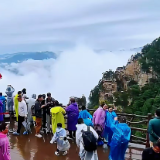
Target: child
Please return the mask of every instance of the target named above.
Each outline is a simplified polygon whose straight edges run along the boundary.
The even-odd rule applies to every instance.
[[[54,143],[52,142],[57,142],[57,152],[56,150],[55,155],[59,156],[61,154],[59,153],[60,151],[64,153],[62,154],[65,155],[69,152],[66,152],[69,150],[70,146],[70,144],[66,138],[66,130],[62,128],[62,124],[60,123],[57,124],[56,132],[53,137],[51,141],[49,142],[52,144]]]
[[[7,124],[5,124],[4,122],[0,124],[0,160],[11,160],[10,153],[10,146],[9,141],[7,135],[8,129]]]

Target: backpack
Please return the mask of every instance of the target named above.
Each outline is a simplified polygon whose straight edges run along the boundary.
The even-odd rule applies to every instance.
[[[31,109],[32,116],[35,116],[35,105],[33,105],[32,104]]]
[[[90,130],[90,126],[87,126],[87,131],[82,130],[82,136],[84,148],[86,151],[91,152],[97,150],[97,140],[94,136],[92,132]]]

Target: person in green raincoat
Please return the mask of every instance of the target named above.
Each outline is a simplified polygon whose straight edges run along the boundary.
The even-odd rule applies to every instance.
[[[57,101],[55,101],[55,107],[51,108],[50,113],[51,111],[52,119],[52,130],[53,134],[56,132],[57,124],[60,123],[62,124],[62,128],[65,128],[65,125],[64,114],[66,114],[65,110],[60,106],[59,107],[59,102]]]

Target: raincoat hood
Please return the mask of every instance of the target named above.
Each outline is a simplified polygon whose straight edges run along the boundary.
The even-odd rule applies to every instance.
[[[1,131],[0,134],[0,138],[6,138],[7,137],[5,133],[4,135]]]
[[[52,114],[56,114],[62,111],[60,110],[63,109],[61,106],[55,106],[55,107],[50,110],[50,111]]]
[[[56,128],[56,132],[59,132],[63,130],[63,128]]]
[[[82,123],[84,124],[77,124],[76,126],[78,131],[79,129],[80,131],[84,129],[85,127],[86,129],[86,124]]]
[[[6,91],[10,92],[12,90],[10,86],[8,86],[6,90]]]
[[[72,106],[78,107],[77,103],[75,102],[76,103],[71,103]]]

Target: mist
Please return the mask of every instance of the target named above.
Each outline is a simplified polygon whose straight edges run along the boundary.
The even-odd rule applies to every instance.
[[[118,67],[126,65],[127,61],[134,52],[132,51],[120,51],[110,52],[104,51],[100,53],[96,52],[90,48],[83,45],[79,45],[74,48],[65,51],[60,54],[57,59],[51,59],[38,61],[32,60],[28,60],[21,63],[14,63],[5,65],[5,69],[1,69],[0,72],[3,77],[0,81],[0,90],[4,93],[8,84],[11,84],[15,89],[15,94],[20,90],[26,87],[27,91],[27,95],[30,96],[34,93],[39,94],[46,94],[47,92],[51,92],[53,97],[63,104],[67,104],[70,96],[74,96],[81,97],[83,93],[88,99],[90,91],[98,84],[98,82],[102,77],[102,73],[110,69],[114,70]],[[11,72],[11,70],[17,71],[17,74]]]

